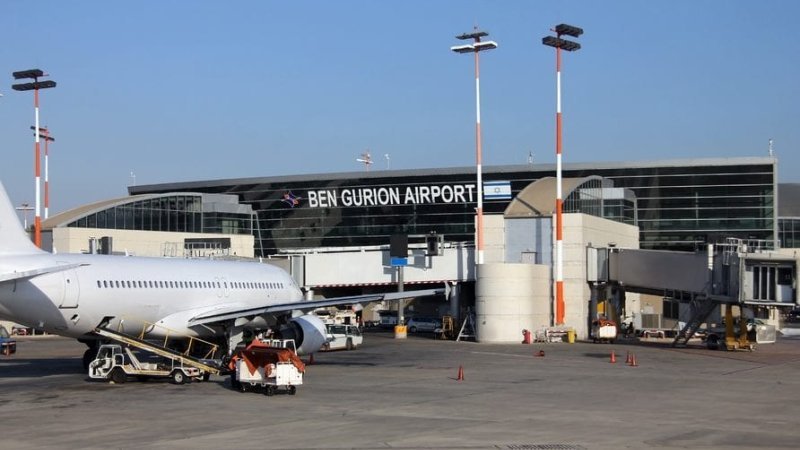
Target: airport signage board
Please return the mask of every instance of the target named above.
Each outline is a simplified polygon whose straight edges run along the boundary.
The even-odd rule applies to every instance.
[[[424,185],[415,186],[367,187],[336,189],[314,190],[306,191],[307,205],[312,208],[378,206],[387,206],[417,204],[456,203],[468,203],[475,202],[477,197],[476,183],[470,184]]]

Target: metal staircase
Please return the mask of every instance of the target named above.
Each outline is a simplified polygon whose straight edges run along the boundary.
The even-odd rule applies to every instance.
[[[719,303],[707,297],[703,296],[693,298],[690,303],[690,307],[691,315],[685,326],[678,332],[672,344],[673,347],[686,346],[688,342],[719,304]]]

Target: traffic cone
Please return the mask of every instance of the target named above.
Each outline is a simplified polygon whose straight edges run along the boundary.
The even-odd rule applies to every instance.
[[[633,367],[638,367],[638,365],[636,359],[635,353],[631,355],[631,361],[630,366]]]
[[[627,351],[626,359],[625,363],[626,365],[630,365],[631,361],[631,355],[630,351]]]
[[[612,350],[610,354],[610,363],[616,363],[616,359],[615,352]]]
[[[534,354],[534,356],[539,357],[544,357],[545,355],[545,354],[544,350],[539,350],[538,352]]]
[[[463,366],[459,366],[457,377],[457,381],[463,381],[464,379],[464,377]]]

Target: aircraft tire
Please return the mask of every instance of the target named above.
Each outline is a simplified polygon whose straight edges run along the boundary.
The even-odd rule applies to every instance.
[[[267,396],[273,396],[275,392],[274,386],[270,385],[267,385],[265,388],[264,394]]]
[[[289,395],[295,395],[296,393],[296,386],[293,385],[288,387],[288,391]]]
[[[82,359],[83,369],[84,367],[84,372],[88,371],[90,363],[94,360],[97,354],[97,348],[89,347],[84,353]]]

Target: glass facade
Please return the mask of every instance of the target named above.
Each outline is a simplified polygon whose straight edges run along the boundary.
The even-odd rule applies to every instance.
[[[402,233],[421,235],[434,231],[452,242],[473,242],[477,193],[474,168],[361,172],[182,183],[130,187],[131,194],[178,192],[199,192],[237,195],[242,203],[251,205],[259,220],[260,235],[256,235],[256,255],[270,255],[285,249],[387,245],[391,234]],[[692,251],[713,236],[771,240],[775,239],[775,159],[763,157],[617,164],[565,165],[563,176],[575,178],[596,175],[613,181],[614,188],[598,186],[582,186],[565,199],[565,211],[594,211],[599,215],[640,226],[641,248]],[[556,175],[552,164],[484,167],[484,182],[508,182],[511,194],[506,198],[484,198],[484,214],[502,214],[513,196],[537,179]],[[626,198],[623,187],[635,193],[635,200]],[[598,189],[612,189],[603,193],[603,202],[598,201]]]
[[[778,221],[778,232],[780,247],[783,248],[800,248],[800,217],[780,217]]]
[[[203,198],[201,194],[191,194],[159,196],[120,204],[84,215],[66,224],[67,227],[120,229],[125,230],[180,232],[237,234],[253,234],[253,219],[251,214],[210,211],[203,211]]]

